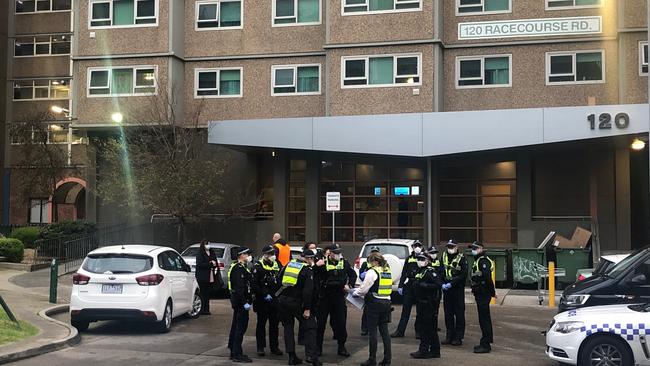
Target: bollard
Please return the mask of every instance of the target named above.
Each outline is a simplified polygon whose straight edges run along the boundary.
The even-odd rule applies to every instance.
[[[49,302],[55,304],[57,301],[57,297],[58,275],[58,265],[56,259],[53,259],[51,263],[50,272],[50,285]]]
[[[497,266],[492,266],[492,273],[491,271],[492,276],[492,280],[493,284],[495,287],[495,293],[496,291],[496,269],[495,267]],[[496,297],[493,297],[489,303],[493,305],[496,304]]]
[[[548,263],[548,278],[549,284],[548,282],[549,294],[549,308],[554,308],[555,306],[555,262],[552,261]]]

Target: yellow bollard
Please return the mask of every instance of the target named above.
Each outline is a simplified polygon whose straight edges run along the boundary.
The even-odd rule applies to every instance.
[[[548,275],[549,301],[549,308],[554,308],[555,306],[555,263],[551,261],[551,262],[548,263],[548,269],[549,277]]]
[[[496,290],[496,280],[495,282],[496,276],[496,271],[495,266],[492,266],[492,280],[495,287],[495,292]],[[496,305],[496,297],[493,297],[491,300],[490,304],[494,305],[495,303]]]

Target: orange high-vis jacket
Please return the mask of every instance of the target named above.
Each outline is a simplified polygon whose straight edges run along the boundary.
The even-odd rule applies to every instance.
[[[276,243],[275,246],[276,247],[278,252],[277,259],[281,264],[282,266],[286,266],[289,262],[291,259],[291,251],[290,246],[287,242],[286,246],[279,243]]]

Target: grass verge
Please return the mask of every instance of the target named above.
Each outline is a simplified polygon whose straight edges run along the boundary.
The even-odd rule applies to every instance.
[[[22,339],[36,335],[38,333],[38,329],[29,323],[20,320],[18,325],[10,320],[4,310],[0,306],[0,345],[3,345],[21,340]]]

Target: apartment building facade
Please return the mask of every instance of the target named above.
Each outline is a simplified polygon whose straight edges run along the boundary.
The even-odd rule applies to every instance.
[[[602,249],[630,249],[648,240],[648,153],[629,149],[633,139],[647,140],[647,5],[645,0],[184,0],[70,0],[70,10],[55,10],[64,0],[22,0],[10,5],[9,42],[16,53],[8,58],[13,100],[7,102],[9,121],[18,120],[21,110],[46,110],[55,104],[68,110],[68,143],[73,155],[87,156],[87,136],[116,128],[110,117],[113,112],[123,112],[126,122],[147,118],[137,114],[154,98],[171,98],[174,108],[189,121],[200,111],[200,125],[211,125],[209,142],[230,148],[239,171],[251,180],[251,198],[258,199],[260,211],[272,211],[272,229],[285,233],[291,243],[332,240],[332,215],[325,210],[325,193],[333,190],[342,194],[342,210],[335,215],[335,240],[353,248],[375,237],[416,238],[434,243],[454,238],[464,243],[479,239],[494,247],[533,247],[553,229],[567,236],[578,225],[597,232]],[[102,209],[91,196],[95,170],[90,162],[83,172],[62,182],[64,202],[73,202],[72,214],[101,222]],[[20,223],[34,204],[13,196],[8,221]],[[254,223],[241,236],[262,245],[270,225]],[[72,36],[67,56],[59,56],[61,36]],[[71,80],[66,99],[52,80]],[[48,55],[36,56],[48,35]],[[42,197],[41,218],[46,216],[48,200]],[[23,98],[24,90],[31,87],[33,99]],[[48,79],[48,98],[38,98],[44,90]]]

